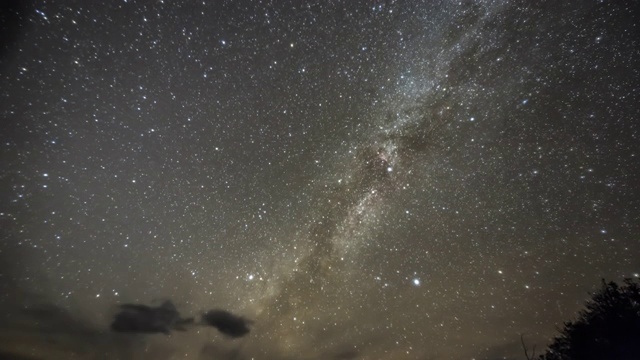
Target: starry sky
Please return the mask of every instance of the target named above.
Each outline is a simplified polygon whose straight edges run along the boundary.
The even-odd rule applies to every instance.
[[[634,1],[413,1],[391,0],[341,1],[224,1],[118,0],[102,2],[36,0],[32,2],[8,1],[3,7],[0,58],[0,313],[0,354],[18,359],[339,359],[523,359],[519,334],[542,350],[563,321],[572,319],[602,278],[616,281],[640,275],[640,11]],[[233,340],[212,329],[197,326],[185,332],[146,335],[113,333],[108,326],[119,303],[159,304],[170,299],[181,313],[195,316],[216,307],[250,320],[251,333]]]

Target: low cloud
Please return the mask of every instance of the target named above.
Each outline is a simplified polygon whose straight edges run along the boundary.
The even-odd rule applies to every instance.
[[[163,333],[168,335],[173,331],[187,331],[189,326],[195,325],[193,318],[183,318],[177,310],[174,304],[170,301],[166,301],[161,305],[156,307],[139,304],[125,304],[119,305],[120,311],[114,315],[114,319],[111,325],[111,330],[115,332],[126,333]],[[224,335],[233,338],[243,337],[251,331],[249,327],[251,321],[224,310],[215,309],[205,312],[202,316],[199,325],[210,326],[215,328]]]
[[[145,333],[159,333],[170,334],[171,330],[185,331],[187,330],[185,326],[193,323],[193,318],[182,318],[174,305],[171,301],[165,301],[162,305],[155,307],[137,304],[124,304],[119,306],[121,310],[115,315],[113,323],[111,325],[111,329],[116,332]]]
[[[230,337],[237,338],[247,335],[250,331],[249,327],[250,321],[226,311],[222,310],[211,310],[202,315],[202,323],[205,325],[211,326],[217,329],[223,334]]]

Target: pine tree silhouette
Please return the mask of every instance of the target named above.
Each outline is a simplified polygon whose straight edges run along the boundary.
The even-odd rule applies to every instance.
[[[581,311],[576,321],[565,323],[560,335],[556,337],[545,354],[540,356],[539,360],[640,360],[640,288],[638,283],[630,279],[625,279],[624,284],[620,286],[614,282],[607,283],[602,279],[602,288],[594,294],[586,304],[586,309]]]

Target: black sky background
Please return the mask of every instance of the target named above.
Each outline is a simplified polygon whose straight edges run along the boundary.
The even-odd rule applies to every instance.
[[[9,2],[3,10],[0,103],[0,188],[0,304],[4,318],[0,327],[0,354],[32,359],[52,358],[193,359],[468,359],[521,358],[520,333],[540,348],[553,337],[557,325],[571,318],[603,277],[609,280],[640,276],[638,126],[640,97],[638,8],[634,2],[414,1],[207,2],[117,1],[101,4],[66,1]],[[251,332],[235,340],[204,326],[166,335],[115,334],[108,329],[119,303],[159,304],[170,298],[182,314],[200,315],[211,309],[223,309],[251,321]]]

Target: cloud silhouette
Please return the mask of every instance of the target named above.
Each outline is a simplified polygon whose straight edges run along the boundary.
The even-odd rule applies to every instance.
[[[243,337],[250,332],[249,325],[251,322],[248,320],[223,310],[211,310],[202,315],[202,322],[203,324],[217,328],[222,334],[235,338]]]
[[[91,317],[84,316],[82,311],[61,306],[38,294],[15,289],[17,300],[0,301],[0,359],[21,359],[28,360],[80,358],[84,359],[105,358],[123,360],[141,358],[149,349],[137,339],[108,331],[100,321],[99,316]],[[153,343],[154,359],[169,359],[174,350],[172,344],[161,343]]]
[[[171,301],[166,301],[158,307],[149,306],[140,304],[125,304],[119,305],[120,311],[115,314],[111,327],[111,331],[122,333],[163,333],[169,335],[173,330],[182,331],[186,331],[189,325],[194,325],[194,318],[182,318],[175,306]],[[215,309],[205,312],[202,316],[200,325],[210,326],[215,328],[223,334],[229,337],[236,338],[242,337],[250,332],[249,326],[251,321],[224,310]]]
[[[145,333],[160,333],[169,334],[173,330],[186,331],[185,325],[193,324],[193,318],[182,318],[174,305],[171,301],[166,301],[158,307],[153,307],[137,304],[124,304],[119,306],[121,311],[116,314],[113,322],[111,325],[111,329],[116,332]]]

